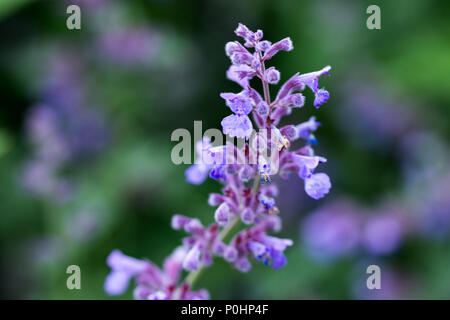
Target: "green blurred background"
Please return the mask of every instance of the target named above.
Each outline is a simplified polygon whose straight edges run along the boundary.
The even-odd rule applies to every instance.
[[[203,120],[203,129],[219,127],[220,120],[229,113],[218,93],[237,90],[237,86],[224,77],[230,62],[224,53],[225,42],[237,39],[233,32],[240,21],[252,29],[264,29],[264,38],[274,42],[289,35],[294,42],[294,52],[278,54],[271,62],[281,71],[283,82],[296,72],[310,72],[331,64],[331,76],[320,80],[331,94],[329,102],[317,111],[312,105],[312,97],[308,92],[306,106],[292,114],[287,123],[299,123],[314,115],[323,124],[316,135],[319,141],[317,153],[329,159],[323,169],[333,181],[332,193],[317,202],[304,196],[302,181],[296,177],[280,183],[279,205],[284,224],[279,236],[292,238],[296,244],[287,250],[288,265],[275,271],[257,263],[249,274],[241,274],[219,258],[204,274],[196,286],[209,289],[213,299],[267,299],[450,298],[450,200],[450,185],[436,181],[449,173],[450,108],[450,2],[418,0],[382,1],[205,1],[146,0],[136,1],[82,0],[0,0],[0,266],[1,298],[40,299],[106,299],[102,284],[109,271],[104,261],[111,250],[118,248],[128,255],[148,258],[159,265],[185,235],[170,229],[170,218],[175,213],[200,217],[205,224],[213,221],[213,209],[207,205],[208,193],[220,191],[218,182],[208,181],[202,186],[189,185],[184,178],[185,166],[174,165],[170,159],[172,130],[186,128],[193,132],[193,120]],[[316,210],[343,199],[358,207],[361,215],[400,207],[406,226],[401,245],[389,254],[375,255],[359,249],[331,259],[317,259],[303,241],[303,221]],[[359,287],[365,284],[365,267],[370,264],[380,264],[392,280],[382,296],[360,294]],[[430,221],[430,201],[444,215],[438,226],[448,224],[438,236],[434,229],[423,231],[408,221]],[[82,30],[66,29],[66,9],[69,4],[79,4],[82,12]],[[82,290],[66,289],[66,267],[72,263],[81,267]],[[376,3],[381,9],[381,30],[367,30],[366,7]],[[437,191],[443,194],[436,205],[433,199]],[[131,298],[131,285],[128,292],[119,298]],[[56,122],[59,129],[49,129]]]

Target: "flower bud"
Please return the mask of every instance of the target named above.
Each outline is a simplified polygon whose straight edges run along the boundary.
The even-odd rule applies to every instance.
[[[225,251],[227,247],[222,241],[215,241],[212,245],[212,251],[214,255],[219,256],[223,256]]]
[[[248,182],[253,176],[254,175],[254,171],[252,167],[247,165],[245,165],[240,169],[239,174],[239,176],[240,180],[244,182]]]
[[[285,106],[291,107],[295,107],[299,108],[303,106],[305,101],[305,100],[304,96],[300,93],[295,93],[297,94],[292,94],[287,97],[283,100],[281,104]]]
[[[171,223],[171,227],[175,230],[179,230],[182,228],[189,222],[190,218],[183,216],[184,215],[175,214],[172,218]]]
[[[230,217],[230,209],[228,205],[229,204],[223,203],[216,209],[214,217],[218,225],[223,227],[227,225],[229,223]]]
[[[253,59],[252,55],[242,52],[234,52],[231,56],[231,60],[233,64],[237,65],[244,64],[249,64],[251,63]]]
[[[217,206],[225,201],[223,195],[216,193],[210,193],[209,196],[208,200],[208,204],[211,206]]]
[[[267,71],[266,69],[265,77],[266,81],[270,83],[271,84],[276,84],[279,82],[280,78],[280,72],[273,67],[270,67]]]
[[[262,117],[267,117],[269,113],[269,107],[267,103],[265,101],[261,101],[256,107],[256,112]]]
[[[234,42],[228,42],[225,47],[225,50],[228,57],[232,57],[231,56],[234,52],[239,51],[239,45]]]
[[[259,42],[256,48],[258,50],[263,52],[267,51],[270,47],[271,46],[271,42],[266,40],[264,41]]]
[[[232,262],[236,260],[238,255],[238,253],[237,249],[233,246],[229,245],[225,250],[224,255],[224,259],[229,262]]]
[[[247,224],[248,225],[253,223],[255,218],[255,214],[252,209],[251,209],[247,207],[242,211],[240,216],[243,223]]]
[[[187,233],[191,233],[192,234],[201,232],[205,229],[199,219],[191,219],[185,224],[184,229]]]
[[[182,265],[185,270],[190,271],[194,271],[199,269],[200,255],[200,251],[198,246],[196,245],[190,250],[189,251],[183,261]]]
[[[240,271],[245,273],[250,271],[252,267],[250,262],[249,261],[246,257],[242,257],[236,261],[234,265],[236,269],[237,269]]]

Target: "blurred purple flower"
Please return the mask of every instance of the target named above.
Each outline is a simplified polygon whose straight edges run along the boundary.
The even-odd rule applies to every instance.
[[[393,211],[386,214],[372,214],[365,222],[362,237],[362,241],[363,245],[368,252],[372,254],[388,254],[396,250],[401,244],[403,237],[403,222]]]
[[[114,62],[126,65],[137,64],[146,64],[152,62],[157,55],[159,47],[158,34],[153,30],[147,27],[138,27],[134,28],[129,27],[125,28],[107,30],[101,35],[98,43],[99,51],[103,58],[107,58]]]
[[[361,224],[360,217],[352,204],[346,201],[341,201],[325,205],[306,217],[301,227],[302,238],[308,250],[312,256],[321,259],[326,259],[344,256],[355,252],[359,245],[361,234],[360,228]]]

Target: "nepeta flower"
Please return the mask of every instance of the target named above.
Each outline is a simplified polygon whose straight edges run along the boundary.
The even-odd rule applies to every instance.
[[[313,174],[305,179],[305,192],[312,198],[317,200],[322,198],[327,194],[328,194],[331,187],[331,183],[329,177],[324,173],[315,173],[317,174]]]
[[[215,207],[213,223],[206,227],[197,219],[175,214],[172,219],[172,228],[185,231],[190,235],[182,239],[183,255],[179,257],[177,266],[190,273],[180,287],[181,292],[196,279],[199,270],[212,265],[215,257],[220,257],[242,272],[250,272],[253,260],[277,270],[288,262],[284,253],[293,244],[292,240],[275,237],[270,234],[281,230],[281,221],[275,199],[278,194],[277,186],[272,181],[271,176],[276,175],[279,167],[281,177],[285,178],[289,173],[294,172],[305,181],[305,192],[314,199],[319,199],[329,192],[332,183],[325,173],[313,173],[320,163],[326,162],[325,158],[315,155],[311,143],[316,140],[312,134],[319,125],[313,116],[308,122],[298,125],[287,125],[279,129],[278,124],[282,118],[304,106],[305,98],[300,92],[307,86],[313,90],[316,96],[313,104],[317,107],[327,101],[328,95],[324,90],[318,88],[318,77],[329,72],[330,66],[320,71],[302,75],[297,73],[282,85],[275,100],[271,102],[269,85],[276,84],[281,80],[281,73],[274,67],[266,67],[265,63],[280,51],[291,51],[293,47],[291,39],[286,38],[274,43],[263,39],[262,30],[252,31],[241,23],[234,32],[245,41],[243,45],[237,41],[228,42],[225,47],[225,51],[232,64],[227,72],[227,77],[241,86],[240,93],[223,93],[219,94],[233,113],[221,121],[223,132],[231,137],[243,138],[243,146],[236,146],[230,142],[223,146],[213,147],[207,137],[196,143],[197,162],[186,170],[186,181],[196,184],[202,183],[208,175],[223,185],[221,193],[210,193],[208,200],[208,205]],[[181,293],[176,294],[165,286],[151,285],[152,291],[138,286],[139,294],[149,299],[170,299],[187,297]],[[305,139],[308,143],[297,150],[291,150],[291,141],[299,138]],[[251,87],[250,81],[257,78],[262,81],[263,95]],[[240,220],[247,226],[238,232],[232,231]],[[251,140],[253,125],[250,114],[260,132],[256,132]],[[188,296],[207,297],[199,291]],[[134,273],[126,277],[133,277]]]
[[[203,139],[197,142],[195,146],[197,157],[194,164],[189,167],[185,172],[186,180],[190,183],[198,185],[204,182],[208,175],[212,178],[217,180],[221,179],[225,179],[225,175],[223,169],[224,158],[226,153],[225,152],[224,147],[213,147],[208,137],[204,137]]]
[[[316,144],[318,142],[313,134],[317,129],[320,125],[321,124],[315,120],[317,119],[313,116],[306,122],[304,122],[296,126],[297,134],[298,137],[305,139],[308,143],[312,144]]]
[[[228,116],[223,119],[221,123],[223,128],[223,132],[231,137],[233,137],[249,139],[252,132],[253,128],[251,121],[247,115],[251,112],[253,107],[249,98],[249,94],[246,90],[238,94],[228,93],[223,93],[219,96],[226,100],[226,103],[235,114]]]
[[[369,218],[366,222],[363,231],[363,244],[367,251],[373,254],[387,254],[396,250],[400,245],[402,241],[404,231],[402,221],[396,215],[388,214],[384,214],[380,215],[375,215]]]
[[[347,255],[356,251],[359,245],[361,234],[360,228],[361,222],[360,217],[351,203],[341,201],[332,204],[326,205],[307,216],[302,226],[301,233],[303,240],[307,248],[311,255],[320,259],[330,259]]]
[[[154,267],[148,262],[136,259],[125,255],[119,250],[115,250],[107,257],[107,264],[112,270],[106,279],[105,284],[105,290],[108,294],[113,295],[117,295],[122,293],[127,289],[130,279],[138,275],[143,273],[148,268]]]
[[[193,299],[208,299],[209,295],[206,290],[202,290],[195,292],[191,291],[190,286],[184,282],[178,286],[179,277],[182,270],[182,263],[187,254],[183,247],[179,247],[165,260],[162,270],[149,261],[140,260],[126,256],[118,250],[114,250],[107,258],[107,263],[112,269],[105,282],[105,291],[111,295],[117,295],[122,293],[127,289],[129,282],[133,277],[136,281],[137,285],[134,291],[134,295],[135,299],[144,300],[151,300],[184,299],[188,300]]]
[[[303,83],[309,87],[313,91],[315,95],[314,105],[317,109],[323,104],[327,102],[329,97],[329,92],[323,89],[319,89],[319,83],[318,85],[319,77],[325,74],[328,74],[331,69],[331,66],[327,66],[322,69],[318,71],[305,74],[299,76],[299,81]]]

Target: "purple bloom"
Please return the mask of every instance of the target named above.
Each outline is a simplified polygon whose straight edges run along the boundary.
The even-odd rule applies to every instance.
[[[392,252],[399,247],[402,239],[403,228],[400,220],[395,215],[374,215],[373,217],[369,218],[365,225],[363,232],[363,244],[368,251],[373,254],[387,254]]]
[[[297,93],[295,94],[291,94],[289,95],[279,102],[279,105],[282,106],[297,108],[299,108],[303,106],[305,102],[305,98],[301,93]]]
[[[189,167],[185,172],[186,180],[190,183],[198,185],[204,182],[208,176],[211,170],[210,177],[217,180],[221,178],[225,180],[226,176],[221,164],[225,163],[223,158],[225,153],[222,147],[212,147],[209,137],[204,137],[203,139],[197,142],[195,148],[196,148],[197,158],[194,164]]]
[[[263,235],[256,241],[250,241],[248,246],[250,250],[254,256],[258,261],[262,261],[266,266],[272,266],[272,268],[277,269],[281,268],[286,264],[287,260],[283,253],[287,246],[291,246],[293,244],[292,240],[288,239],[281,239],[274,237]]]
[[[267,51],[271,46],[273,44],[269,41],[266,40],[258,42],[257,47],[256,45],[256,50],[263,52]]]
[[[100,51],[102,58],[106,57],[114,62],[126,65],[133,64],[142,64],[150,62],[156,57],[159,47],[157,33],[150,29],[142,27],[138,28],[118,29],[108,30],[100,38],[98,42]]]
[[[235,114],[240,115],[248,115],[252,110],[252,105],[247,91],[242,92],[238,94],[230,93],[221,93],[220,95],[226,102],[226,103]]]
[[[306,122],[304,122],[296,126],[297,131],[298,133],[298,137],[302,138],[308,141],[308,143],[314,144],[317,143],[316,139],[312,133],[317,130],[317,129],[320,125],[321,124],[315,120],[317,119],[313,116]]]
[[[305,84],[302,80],[299,75],[299,73],[296,73],[296,74],[286,81],[280,89],[277,95],[276,100],[276,101],[280,101],[295,91],[301,91],[305,88]]]
[[[221,179],[226,180],[225,165],[215,165],[211,170],[209,176],[213,179],[217,180]]]
[[[249,87],[249,80],[255,76],[256,74],[255,70],[249,66],[244,64],[242,65],[231,65],[226,74],[228,79],[233,81],[237,83],[243,87],[244,89]]]
[[[269,107],[265,101],[261,101],[257,106],[256,108],[256,112],[262,117],[267,117],[267,116],[269,113]]]
[[[280,72],[273,67],[270,67],[270,68],[266,70],[265,77],[266,81],[271,84],[276,84],[279,82],[280,78]]]
[[[327,194],[328,194],[331,187],[331,183],[329,178],[327,174],[323,173],[316,173],[305,179],[305,192],[312,198],[317,200],[322,198]]]
[[[298,167],[298,174],[300,178],[304,179],[311,178],[314,170],[318,165],[318,164],[322,162],[326,162],[326,159],[322,157],[316,156],[293,155],[292,155],[292,160]]]
[[[254,211],[250,208],[245,208],[242,212],[240,216],[242,221],[242,222],[248,225],[253,224],[255,219],[255,215]]]
[[[231,262],[235,261],[236,260],[238,256],[238,252],[236,248],[233,246],[229,246],[225,249],[223,257],[226,261]]]
[[[183,261],[183,268],[189,271],[199,270],[200,260],[200,256],[201,252],[198,244],[193,247],[190,250]]]
[[[311,254],[315,257],[322,259],[334,258],[352,253],[357,249],[360,239],[360,223],[359,216],[351,204],[344,202],[337,202],[323,207],[309,215],[304,221],[301,229],[302,233],[302,237]]]
[[[281,40],[275,43],[265,52],[264,59],[265,60],[271,59],[274,55],[280,51],[289,51],[293,50],[293,45],[291,40],[289,37]]]
[[[130,279],[139,274],[144,272],[149,265],[148,262],[136,259],[125,255],[119,250],[115,250],[107,257],[107,262],[108,266],[112,269],[111,273],[107,277],[105,283],[105,290],[108,294],[113,295],[117,295],[121,294],[125,291],[128,286]]]
[[[223,132],[231,137],[233,137],[249,139],[253,130],[253,127],[251,121],[248,116],[244,115],[243,116],[235,115],[231,115],[226,117],[222,120],[221,124],[223,128]]]
[[[210,168],[209,166],[202,164],[194,164],[187,169],[185,173],[186,177],[186,179],[189,183],[198,185],[204,182],[208,176],[208,175]]]
[[[236,269],[244,273],[246,273],[250,271],[252,267],[251,263],[250,262],[246,257],[242,257],[235,261],[234,265]]]
[[[329,92],[323,89],[319,89],[319,83],[318,85],[319,77],[325,74],[328,74],[331,68],[330,66],[327,66],[322,69],[318,71],[300,75],[298,80],[302,82],[312,90],[315,94],[314,107],[318,108],[328,100],[329,96]]]
[[[275,199],[267,196],[263,194],[260,194],[259,199],[262,205],[267,209],[272,209],[275,205]]]
[[[219,226],[225,226],[229,223],[230,219],[230,210],[229,206],[225,203],[223,203],[216,209],[215,213],[214,218],[215,216],[215,220]]]
[[[224,118],[221,123],[223,128],[223,132],[231,137],[235,137],[249,139],[250,136],[253,130],[253,127],[251,121],[247,115],[251,112],[253,107],[249,98],[248,92],[244,91],[239,94],[227,93],[222,93],[221,97],[226,100],[226,103],[235,114]]]

